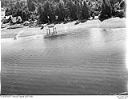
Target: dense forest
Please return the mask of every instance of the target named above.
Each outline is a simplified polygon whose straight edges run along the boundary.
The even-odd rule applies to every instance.
[[[50,23],[67,22],[77,20],[86,20],[90,19],[90,17],[94,18],[95,16],[99,16],[99,18],[102,22],[105,19],[112,17],[125,17],[125,1],[123,0],[1,0],[1,5],[6,8],[5,14],[6,16],[11,15],[14,17],[19,16],[21,16],[24,23],[24,21],[33,20],[31,21],[37,20],[38,24],[46,23]]]

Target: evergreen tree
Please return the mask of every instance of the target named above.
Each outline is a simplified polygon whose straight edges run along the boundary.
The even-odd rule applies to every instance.
[[[102,6],[101,15],[100,14],[99,18],[102,22],[104,19],[108,19],[108,18],[112,17],[112,8],[111,4],[109,0],[103,0]]]
[[[85,1],[83,2],[82,11],[82,19],[86,19],[86,21],[89,17],[89,13],[87,5]]]
[[[33,11],[31,12],[35,11],[35,7],[32,1],[33,0],[27,0],[28,7],[29,11]]]
[[[67,3],[67,8],[69,11],[69,16],[71,20],[77,20],[77,14],[76,10],[77,12],[77,7],[73,1],[71,0],[69,0]]]

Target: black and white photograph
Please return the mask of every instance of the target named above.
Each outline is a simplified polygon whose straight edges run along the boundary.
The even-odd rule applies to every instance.
[[[126,49],[126,42],[128,38],[126,31],[127,30],[126,23],[126,0],[1,0],[1,95],[128,95],[128,55]]]

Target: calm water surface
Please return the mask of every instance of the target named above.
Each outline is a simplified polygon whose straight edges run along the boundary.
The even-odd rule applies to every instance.
[[[117,94],[128,91],[128,80],[127,71],[125,63],[125,35],[126,37],[125,29],[122,29],[120,33],[117,29],[97,29],[93,29],[83,30],[78,30],[65,36],[51,39],[43,39],[43,35],[39,35],[35,36],[19,38],[18,40],[8,39],[2,39],[2,94]]]

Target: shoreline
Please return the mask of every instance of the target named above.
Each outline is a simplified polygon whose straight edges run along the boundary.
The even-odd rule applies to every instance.
[[[58,34],[65,34],[65,33],[69,34],[71,32],[75,32],[79,29],[82,30],[86,30],[92,28],[100,28],[98,29],[102,28],[101,29],[107,28],[106,29],[122,28],[126,28],[126,18],[110,18],[112,19],[108,19],[102,22],[98,20],[89,20],[83,23],[80,23],[76,25],[75,24],[76,21],[65,23],[67,24],[60,23],[62,24],[56,24],[55,26],[57,29]],[[46,33],[46,32],[45,28],[41,30],[40,27],[33,27],[23,26],[22,28],[10,29],[5,29],[1,30],[1,39],[10,38],[15,38],[16,36],[20,37],[24,37],[38,35],[45,35]],[[116,25],[114,24],[117,23]]]

